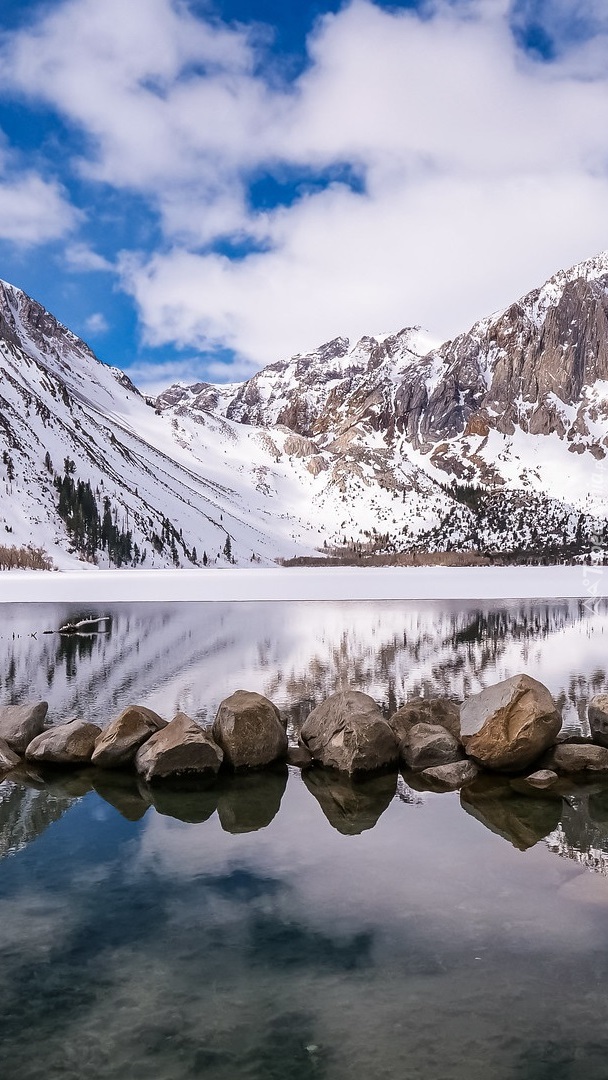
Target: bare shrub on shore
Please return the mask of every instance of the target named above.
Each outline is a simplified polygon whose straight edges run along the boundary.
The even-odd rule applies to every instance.
[[[43,549],[30,546],[18,547],[14,545],[10,547],[0,544],[0,570],[24,569],[43,570],[53,570],[54,566],[51,558]]]

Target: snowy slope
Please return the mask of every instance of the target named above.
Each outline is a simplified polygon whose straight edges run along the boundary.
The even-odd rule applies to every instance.
[[[477,323],[468,333],[435,349],[418,327],[363,339],[353,345],[341,337],[312,352],[270,365],[247,382],[230,386],[172,386],[154,402],[146,401],[123,373],[100,363],[87,346],[26,295],[5,282],[0,289],[0,543],[41,546],[59,566],[74,565],[83,549],[58,512],[58,481],[70,467],[75,482],[89,485],[101,515],[105,505],[115,530],[130,534],[127,564],[140,566],[271,565],[276,559],[346,548],[353,553],[419,550],[529,551],[556,556],[607,544],[608,505],[608,254],[561,273],[509,308]],[[88,556],[104,567],[116,556],[101,541]]]

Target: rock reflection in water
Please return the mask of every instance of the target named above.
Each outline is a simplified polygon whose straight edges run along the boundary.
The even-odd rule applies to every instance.
[[[224,831],[234,834],[254,832],[267,827],[278,813],[287,783],[288,771],[287,766],[279,764],[269,769],[224,775],[219,781],[219,789],[217,802],[219,818]]]
[[[374,827],[396,794],[397,780],[397,771],[363,778],[352,778],[345,774],[326,769],[315,767],[304,771],[302,775],[305,786],[317,800],[325,816],[334,829],[344,835],[357,835]]]
[[[135,822],[141,820],[149,808],[150,800],[142,790],[136,774],[127,770],[106,770],[97,768],[92,770],[92,783],[95,790],[104,800],[112,806],[128,821]]]
[[[461,791],[460,800],[462,808],[492,832],[504,838],[520,851],[526,851],[548,836],[559,824],[562,808],[562,801],[559,795],[551,796],[551,792],[541,792],[537,798],[531,798],[517,792],[506,778],[483,776]]]

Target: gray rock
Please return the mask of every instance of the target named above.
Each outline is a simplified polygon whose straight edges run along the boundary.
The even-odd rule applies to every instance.
[[[93,724],[76,718],[68,722],[48,728],[31,741],[26,750],[26,759],[34,761],[56,764],[79,765],[89,762],[98,736],[101,729]]]
[[[441,726],[445,728],[456,738],[460,739],[460,709],[458,704],[446,698],[416,698],[409,701],[391,716],[388,721],[400,743],[404,739],[413,725],[421,723]]]
[[[334,694],[311,712],[301,728],[300,738],[315,760],[326,766],[350,773],[376,770],[398,761],[398,742],[392,729],[383,717],[379,708],[372,698],[358,691],[341,691]]]
[[[217,773],[223,760],[222,750],[213,739],[210,732],[203,729],[184,713],[178,712],[172,721],[152,735],[138,750],[135,759],[135,766],[138,772],[146,781],[194,773],[213,774]]]
[[[407,766],[414,771],[421,771],[441,765],[449,765],[462,759],[464,755],[459,741],[444,728],[438,725],[419,723],[410,728],[409,732],[403,740],[400,746],[401,757]]]
[[[486,768],[501,771],[520,771],[533,763],[554,743],[561,726],[561,719],[549,691],[540,683],[526,675],[517,675],[482,691],[466,700],[460,708],[461,738],[466,754]]]
[[[594,697],[589,703],[588,710],[588,716],[591,734],[594,742],[599,745],[604,747],[608,747],[608,694],[603,694]]]
[[[6,742],[11,750],[19,754],[24,754],[29,743],[42,732],[48,709],[48,702],[29,703],[31,704],[0,706],[0,738]]]
[[[19,765],[21,761],[20,757],[12,751],[6,742],[2,739],[0,739],[0,773],[4,773]]]
[[[542,767],[560,774],[572,774],[584,772],[608,772],[608,748],[603,747],[592,744],[563,744],[554,747],[542,760]]]
[[[546,789],[551,787],[558,782],[559,777],[556,772],[548,769],[541,769],[525,777],[525,782],[533,787],[540,789]]]
[[[137,705],[131,705],[122,711],[98,737],[92,757],[93,764],[103,768],[120,768],[133,762],[138,749],[150,736],[166,726],[166,721],[151,709]]]
[[[288,747],[286,732],[279,711],[271,701],[258,693],[238,690],[220,703],[213,727],[213,737],[222,749],[226,762],[234,768],[246,768],[263,766],[286,756]]]
[[[478,775],[480,769],[470,760],[465,759],[460,761],[428,768],[421,773],[422,779],[446,791],[459,789],[463,786],[471,783]]]

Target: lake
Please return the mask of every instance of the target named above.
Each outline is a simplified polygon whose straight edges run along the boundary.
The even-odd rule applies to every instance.
[[[319,770],[276,769],[228,778],[198,790],[144,789],[131,777],[91,771],[13,774],[0,785],[0,1057],[9,1080],[125,1080],[129,1078],[235,1080],[372,1080],[605,1080],[608,1043],[605,1015],[608,958],[608,784],[565,785],[558,796],[527,797],[505,778],[479,781],[460,795],[424,792],[415,777],[388,773],[356,784]],[[78,714],[104,723],[132,700],[150,705],[167,717],[180,707],[202,720],[211,719],[221,698],[240,686],[269,694],[295,726],[312,704],[346,684],[370,693],[388,710],[417,692],[462,695],[523,670],[549,685],[572,729],[584,730],[587,699],[608,688],[607,605],[591,613],[572,600],[534,603],[196,604],[98,607],[2,605],[0,703],[46,697],[54,721]],[[80,616],[108,617],[107,633],[80,638],[43,633]]]

